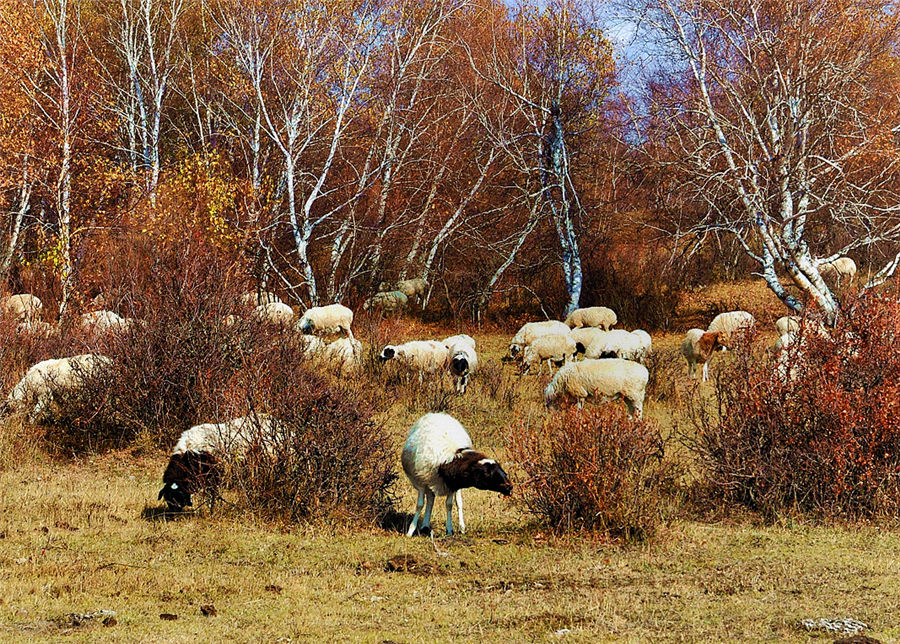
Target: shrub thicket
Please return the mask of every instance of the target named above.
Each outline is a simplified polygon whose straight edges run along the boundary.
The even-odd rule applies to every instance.
[[[834,329],[822,334],[818,321],[807,320],[801,335],[782,358],[763,358],[747,350],[738,350],[716,379],[713,400],[695,394],[689,408],[693,425],[685,440],[699,457],[704,485],[725,503],[738,503],[771,514],[787,510],[801,510],[821,516],[861,517],[897,513],[900,508],[900,413],[900,304],[895,299],[871,297],[847,306]]]

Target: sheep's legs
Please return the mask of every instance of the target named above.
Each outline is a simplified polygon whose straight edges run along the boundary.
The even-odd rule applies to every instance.
[[[415,533],[424,503],[425,496],[424,492],[420,490],[418,493],[418,497],[417,501],[416,510],[407,533],[407,536],[413,536]]]
[[[433,508],[433,504],[435,499],[434,493],[429,490],[425,491],[426,502],[424,518],[422,524],[422,529],[431,528],[431,516]]]
[[[707,361],[703,363],[702,374],[702,382],[706,382],[708,379],[708,368],[709,362]]]
[[[450,492],[446,498],[446,510],[447,514],[446,519],[446,535],[453,535],[452,517],[452,513],[455,494]]]
[[[459,527],[459,532],[464,534],[466,529],[463,514],[463,506],[462,499],[461,490],[457,490],[456,495],[456,503],[458,511]]]

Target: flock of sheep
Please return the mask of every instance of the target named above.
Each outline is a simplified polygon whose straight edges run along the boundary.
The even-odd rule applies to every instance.
[[[631,414],[641,417],[649,373],[644,363],[652,348],[651,336],[643,330],[628,331],[614,328],[618,320],[614,310],[599,306],[576,310],[564,321],[529,322],[522,326],[510,341],[504,361],[519,362],[523,375],[547,363],[551,379],[543,392],[546,406],[553,408],[574,403],[580,407],[585,400],[622,400]],[[434,496],[447,497],[447,533],[453,533],[450,515],[454,501],[458,505],[460,530],[465,530],[460,489],[471,487],[508,494],[513,489],[505,472],[496,461],[475,450],[465,429],[448,414],[426,414],[414,423],[402,453],[402,466],[418,495],[415,515],[408,531],[415,534],[425,504],[422,529],[429,528]],[[274,439],[277,420],[263,414],[191,427],[182,434],[170,456],[159,497],[174,511],[191,505],[191,495],[203,487],[215,485],[216,464],[225,455],[239,455],[255,443]],[[280,301],[274,293],[247,293],[239,302],[243,314],[234,313],[221,321],[225,326],[246,323],[292,326],[296,331],[306,359],[321,361],[343,377],[361,369],[363,346],[352,334],[353,311],[340,304],[308,308],[296,322],[293,309]],[[60,399],[77,390],[88,376],[112,365],[109,357],[85,354],[65,358],[46,360],[31,367],[6,398],[5,411],[25,413],[32,422],[42,422],[57,409]],[[441,340],[418,340],[384,346],[377,357],[382,364],[390,363],[422,383],[426,377],[452,376],[457,394],[465,394],[469,377],[478,367],[476,340],[460,333]],[[708,378],[708,364],[715,350],[730,346],[736,333],[754,326],[753,316],[741,310],[716,315],[707,329],[688,330],[681,348],[692,378],[701,364],[704,381]],[[43,306],[35,296],[13,295],[0,301],[3,317],[15,321],[19,332],[48,335],[59,331],[38,319]],[[82,315],[77,323],[91,334],[117,332],[142,322],[122,318],[110,311],[100,310]],[[408,301],[410,296],[400,289],[380,293],[367,301],[368,307],[390,312],[393,303]],[[800,326],[797,318],[783,318],[777,322],[781,346],[789,345]],[[424,297],[425,284],[420,279],[401,283],[415,297]]]

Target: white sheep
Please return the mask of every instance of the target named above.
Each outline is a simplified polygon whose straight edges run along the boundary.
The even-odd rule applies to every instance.
[[[465,394],[470,374],[476,370],[478,365],[478,358],[476,350],[476,344],[474,338],[465,334],[459,334],[447,338],[442,342],[448,348],[448,368],[454,380],[455,391],[460,394]]]
[[[0,315],[5,319],[15,323],[22,323],[39,320],[43,307],[41,300],[36,296],[29,294],[17,294],[15,295],[7,296],[0,300]]]
[[[857,266],[853,259],[848,257],[841,257],[831,262],[824,262],[818,265],[819,272],[823,279],[838,281],[836,282],[852,281],[857,273]]]
[[[249,292],[242,295],[239,301],[242,308],[246,310],[251,310],[266,304],[280,303],[282,301],[275,293],[263,291],[258,292]]]
[[[345,377],[353,374],[359,372],[362,366],[362,355],[363,347],[361,342],[355,338],[349,337],[347,338],[340,338],[330,343],[324,347],[321,354],[323,359],[338,375]]]
[[[295,337],[296,345],[302,353],[304,358],[316,358],[323,355],[327,345],[320,337],[311,335],[301,335]]]
[[[615,358],[611,359],[588,359],[578,362],[571,362],[562,367],[547,386],[544,393],[545,402],[548,407],[556,407],[565,402],[575,401],[580,408],[586,398],[604,401],[623,399],[628,410],[639,419],[642,415],[643,406],[649,375],[648,369],[637,362]]]
[[[576,349],[578,353],[584,354],[586,350],[595,339],[606,332],[603,329],[595,327],[583,327],[571,329],[570,334],[576,343]]]
[[[431,339],[430,341],[411,341],[398,345],[388,345],[384,347],[378,358],[382,362],[394,360],[409,372],[418,372],[420,384],[424,382],[424,376],[442,372],[447,366],[449,358],[449,351],[445,344]]]
[[[733,343],[735,334],[746,333],[751,332],[755,326],[755,319],[753,315],[745,311],[732,311],[719,314],[713,318],[707,329],[707,332],[720,332],[719,341],[722,350],[731,347]]]
[[[550,334],[536,338],[533,342],[526,346],[523,353],[522,366],[524,373],[528,373],[536,362],[539,366],[538,373],[539,375],[546,360],[550,374],[553,375],[552,366],[554,362],[558,365],[566,363],[573,358],[577,350],[575,340],[569,335]]]
[[[643,359],[647,352],[646,343],[646,338],[642,335],[619,329],[613,329],[596,336],[585,351],[585,358],[589,359],[608,358],[618,358],[639,361]]]
[[[21,322],[16,325],[16,332],[19,334],[36,338],[45,338],[57,337],[61,334],[59,328],[49,323],[38,320],[30,320],[25,322]]]
[[[710,333],[698,328],[693,328],[687,332],[681,346],[681,351],[688,364],[688,372],[691,379],[695,378],[697,366],[702,365],[702,381],[706,382],[708,378],[708,365],[715,349],[719,347],[720,332]]]
[[[495,491],[508,496],[512,491],[513,487],[506,473],[496,461],[473,449],[471,438],[458,421],[450,415],[441,413],[429,413],[418,419],[412,426],[402,452],[401,461],[405,473],[418,494],[416,509],[407,534],[412,537],[419,527],[419,521],[424,504],[425,510],[421,526],[422,531],[429,530],[435,496],[445,496],[447,513],[446,535],[453,534],[452,509],[455,496],[458,508],[460,532],[465,533],[461,489],[471,487],[488,491]]]
[[[636,359],[638,361],[643,363],[646,358],[652,351],[652,339],[648,332],[641,329],[633,330],[632,334],[638,338],[640,343],[640,349]]]
[[[772,347],[772,352],[779,353],[783,349],[790,346],[797,340],[798,332],[794,331],[790,331],[779,336],[776,340]]]
[[[363,305],[363,310],[368,310],[379,311],[383,313],[394,313],[402,311],[407,308],[409,300],[407,295],[398,290],[398,291],[379,292],[366,300]]]
[[[775,321],[775,328],[779,336],[787,335],[786,334],[799,331],[801,326],[801,318],[798,316],[784,316]]]
[[[208,423],[194,426],[183,432],[173,450],[163,476],[164,485],[159,493],[158,500],[165,500],[170,511],[181,511],[184,507],[192,505],[191,495],[206,487],[216,488],[219,481],[219,463],[223,458],[243,455],[253,444],[260,444],[270,452],[273,447],[272,440],[279,426],[270,416],[262,414],[237,418],[223,423]]]
[[[280,326],[285,327],[291,324],[294,318],[294,313],[292,307],[280,302],[274,302],[260,305],[253,309],[251,317],[256,323],[263,325]]]
[[[111,311],[105,310],[85,313],[80,316],[78,324],[81,329],[89,334],[92,339],[96,339],[109,333],[117,333],[127,331],[132,325],[125,321],[126,319]]]
[[[57,414],[66,397],[77,394],[83,387],[87,379],[97,376],[100,371],[111,367],[112,361],[109,357],[90,354],[83,354],[65,358],[44,360],[32,366],[12,390],[5,401],[5,411],[16,413],[28,413],[29,421],[33,423],[45,422]]]
[[[380,283],[379,291],[400,291],[410,299],[415,300],[424,298],[427,292],[428,284],[423,278],[415,278],[414,279],[402,280],[397,282],[392,285],[386,282]]]
[[[595,306],[593,307],[581,308],[574,311],[566,318],[565,323],[571,328],[595,327],[607,330],[614,326],[617,322],[617,315],[613,310],[602,306]]]
[[[353,311],[347,307],[340,304],[333,304],[325,306],[310,307],[303,315],[297,324],[297,328],[301,333],[326,335],[333,334],[341,334],[349,337],[353,336],[351,328],[353,317]]]
[[[512,339],[509,346],[509,357],[514,358],[518,358],[526,346],[530,344],[538,337],[550,334],[559,334],[566,335],[570,334],[570,329],[565,323],[555,320],[548,320],[550,321],[532,322],[524,324],[518,331]]]

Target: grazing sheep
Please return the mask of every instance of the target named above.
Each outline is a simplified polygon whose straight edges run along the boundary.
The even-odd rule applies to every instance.
[[[552,320],[547,321],[535,322],[530,322],[523,325],[512,339],[509,346],[509,358],[513,359],[518,358],[526,346],[530,344],[538,337],[550,334],[559,334],[566,335],[570,334],[570,328],[563,322]]]
[[[558,365],[567,363],[575,354],[577,350],[575,341],[571,335],[563,335],[551,334],[536,338],[533,342],[525,347],[523,354],[522,367],[524,373],[529,373],[531,368],[535,363],[539,364],[538,374],[541,373],[544,362],[547,362],[550,375],[553,375],[552,366],[553,362]]]
[[[566,318],[565,323],[571,328],[595,327],[607,330],[614,326],[617,322],[617,315],[613,310],[602,306],[594,306],[596,307],[581,308],[574,311]]]
[[[414,300],[419,299],[424,299],[429,284],[422,278],[414,278],[416,279],[403,280],[396,282],[392,287],[383,281],[380,286],[380,291],[400,291],[410,299]]]
[[[2,298],[0,301],[0,315],[5,319],[15,323],[21,323],[39,320],[43,306],[41,300],[36,296],[29,294],[17,294]]]
[[[21,413],[27,412],[30,423],[38,423],[51,419],[58,411],[65,397],[78,393],[87,379],[94,376],[101,370],[107,368],[113,363],[109,357],[90,354],[83,354],[65,358],[44,360],[32,366],[8,395],[4,408],[4,412]]]
[[[619,329],[614,329],[597,336],[585,350],[585,358],[589,359],[608,358],[618,358],[639,361],[646,355],[646,338],[642,335]]]
[[[446,534],[453,535],[452,510],[455,495],[458,509],[460,532],[465,533],[461,489],[471,487],[488,491],[495,491],[507,496],[512,492],[513,487],[506,473],[496,461],[473,449],[471,439],[459,422],[450,415],[441,413],[429,413],[418,419],[411,428],[401,456],[402,466],[410,482],[418,493],[416,509],[407,534],[412,537],[419,527],[419,521],[424,504],[425,510],[421,527],[423,531],[430,530],[431,515],[435,496],[445,496],[447,513]]]
[[[799,331],[801,326],[801,318],[798,316],[784,316],[775,321],[775,327],[778,334],[780,336]]]
[[[606,332],[602,329],[593,327],[572,328],[570,332],[571,337],[575,340],[577,353],[585,354],[586,350],[595,339]]]
[[[59,328],[49,323],[38,320],[32,320],[16,324],[16,333],[37,338],[43,338],[45,339],[59,336],[60,332]]]
[[[788,332],[780,335],[776,340],[772,347],[772,352],[779,353],[783,349],[793,344],[797,340],[798,334],[797,332]]]
[[[324,354],[325,349],[327,345],[320,337],[311,335],[298,335],[296,339],[297,346],[305,358],[315,358]]]
[[[338,375],[345,377],[353,374],[359,372],[362,366],[362,353],[363,347],[361,342],[351,337],[337,339],[325,346],[321,354],[324,360]]]
[[[739,332],[745,333],[751,331],[755,326],[755,319],[753,315],[744,311],[732,311],[719,314],[715,317],[707,328],[707,332],[720,332],[719,342],[723,351],[732,345],[735,334]]]
[[[353,319],[353,313],[351,309],[340,304],[332,304],[327,306],[311,307],[305,312],[297,324],[297,328],[301,333],[323,335],[340,334],[352,337],[351,327]]]
[[[424,374],[433,374],[441,372],[446,368],[449,358],[449,350],[443,342],[431,341],[412,341],[397,345],[389,345],[385,346],[378,358],[382,362],[394,359],[408,371],[418,373],[420,384],[424,382]]]
[[[79,327],[90,335],[90,337],[95,339],[110,332],[120,332],[128,329],[129,325],[124,318],[111,311],[95,311],[83,314],[79,317]]]
[[[857,272],[857,266],[853,259],[846,257],[841,257],[831,262],[824,262],[818,265],[819,272],[823,279],[835,281],[841,283],[845,281],[852,281]]]
[[[652,339],[648,332],[641,329],[633,330],[632,334],[638,338],[640,342],[640,350],[638,356],[636,356],[636,360],[643,363],[645,359],[652,351]]]
[[[409,301],[408,296],[401,291],[389,291],[375,294],[364,302],[363,309],[368,310],[379,311],[383,313],[394,313],[402,311],[406,309]]]
[[[688,372],[691,379],[696,378],[696,367],[702,363],[702,381],[706,382],[708,378],[708,365],[715,349],[719,347],[719,332],[710,333],[698,328],[693,328],[688,331],[681,346],[681,350],[688,364]]]
[[[260,305],[253,309],[251,316],[254,321],[262,325],[280,326],[285,327],[291,324],[294,318],[294,313],[291,307],[281,302],[275,302]]]
[[[565,402],[576,401],[579,408],[583,405],[583,401],[588,398],[608,401],[623,398],[628,411],[640,419],[649,375],[647,368],[636,362],[614,358],[612,359],[588,359],[578,362],[570,362],[560,369],[546,388],[544,394],[545,402],[548,407],[556,407]]]
[[[455,391],[459,394],[465,394],[470,374],[477,369],[478,359],[475,347],[475,340],[470,336],[461,334],[446,338],[443,343],[448,349],[449,360],[448,367],[454,380]]]
[[[206,487],[215,488],[218,484],[218,464],[223,457],[243,455],[257,441],[271,445],[268,441],[277,431],[277,424],[267,415],[241,417],[222,423],[209,423],[194,426],[183,432],[174,448],[163,476],[164,485],[157,499],[166,501],[169,511],[181,511],[184,507],[192,505],[191,495]]]
[[[249,292],[242,295],[239,301],[242,308],[246,310],[251,310],[263,305],[269,304],[280,303],[280,299],[275,293],[263,291],[258,292]]]

